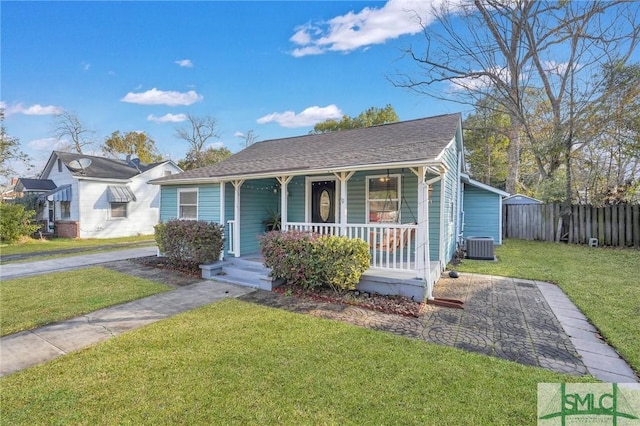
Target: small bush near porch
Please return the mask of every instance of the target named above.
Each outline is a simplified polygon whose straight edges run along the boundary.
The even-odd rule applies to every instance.
[[[224,244],[224,227],[216,223],[202,221],[180,220],[173,220],[154,226],[155,238],[160,251],[167,259],[172,266],[191,268],[198,270],[199,265],[209,263],[218,260]]]
[[[362,274],[369,268],[370,260],[369,245],[361,239],[350,239],[345,237],[331,236],[322,236],[317,234],[297,231],[280,232],[274,231],[266,234],[260,238],[261,250],[266,266],[272,269],[272,274],[276,277],[285,279],[289,282],[307,289],[327,285],[336,291],[343,290],[353,290],[359,281]]]

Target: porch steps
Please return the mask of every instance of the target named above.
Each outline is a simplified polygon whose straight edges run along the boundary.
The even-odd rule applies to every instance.
[[[277,280],[270,276],[271,269],[267,268],[259,261],[236,258],[232,258],[210,264],[200,266],[203,278],[255,288],[258,288],[270,291],[282,283],[282,280]]]

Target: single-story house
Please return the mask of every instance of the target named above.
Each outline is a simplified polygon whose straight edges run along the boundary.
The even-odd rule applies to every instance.
[[[395,273],[409,275],[419,283],[409,293],[418,300],[432,297],[432,287],[470,230],[474,234],[491,234],[499,245],[501,238],[501,197],[508,194],[470,179],[466,174],[460,113],[444,115],[365,128],[271,140],[256,143],[215,165],[159,178],[151,182],[161,186],[160,220],[183,219],[213,221],[225,225],[226,239],[222,255],[224,259],[259,257],[259,235],[263,234],[271,211],[279,211],[282,230],[310,231],[363,239],[369,243],[372,257],[370,270],[388,277]]]
[[[38,193],[41,206],[41,219],[46,222],[45,228],[62,237],[81,238],[107,238],[151,234],[159,220],[160,196],[158,186],[147,184],[151,180],[178,173],[183,171],[171,160],[146,165],[135,159],[122,160],[67,152],[53,151],[41,174],[41,179],[19,179],[19,185],[26,192]]]

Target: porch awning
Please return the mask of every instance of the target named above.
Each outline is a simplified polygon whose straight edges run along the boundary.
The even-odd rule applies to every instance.
[[[63,185],[45,194],[47,200],[56,202],[63,201],[71,201],[72,197],[72,192],[71,185],[70,184],[66,185]]]
[[[133,201],[137,201],[135,196],[129,187],[125,186],[113,186],[109,185],[111,186],[107,186],[107,198],[110,203],[114,202],[119,203],[127,203]]]

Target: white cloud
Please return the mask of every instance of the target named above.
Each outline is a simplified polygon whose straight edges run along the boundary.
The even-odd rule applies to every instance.
[[[189,59],[184,59],[175,61],[173,61],[181,67],[193,67],[193,64],[191,60]]]
[[[222,142],[214,142],[209,144],[208,144],[206,148],[209,149],[207,148],[219,149],[224,147],[224,143]]]
[[[321,54],[329,51],[350,52],[356,49],[386,42],[404,35],[411,35],[422,31],[422,26],[428,26],[434,19],[434,9],[448,0],[441,0],[426,1],[422,0],[389,0],[385,5],[379,8],[375,7],[366,7],[357,13],[352,11],[344,15],[337,16],[327,21],[312,22],[297,27],[290,41],[298,46],[290,53],[296,57]],[[452,11],[458,7],[457,3],[448,3]]]
[[[147,120],[157,123],[174,122],[172,123],[181,122],[187,120],[187,114],[174,114],[168,113],[159,117],[152,114],[148,115]]]
[[[168,91],[164,91],[153,88],[145,92],[138,93],[130,92],[120,100],[124,102],[147,105],[166,105],[171,106],[186,105],[190,105],[203,99],[203,96],[192,90],[187,92]]]
[[[245,137],[245,134],[244,133],[240,131],[236,131],[233,136],[235,137],[239,137],[241,138]]]
[[[92,64],[83,61],[82,63],[81,61],[81,66],[84,71],[88,71],[90,69],[91,65]]]
[[[9,105],[4,102],[0,102],[0,107],[4,109],[5,114],[8,116],[13,114],[36,115],[53,115],[58,114],[62,112],[62,108],[55,106],[50,105],[48,106],[43,106],[39,104],[36,104],[26,107],[21,103]]]
[[[293,111],[287,111],[280,113],[272,113],[262,117],[257,120],[257,123],[264,124],[271,122],[275,122],[279,124],[283,127],[292,128],[305,127],[312,126],[328,119],[342,119],[343,113],[335,104],[324,107],[312,106],[297,114]]]
[[[45,151],[49,152],[53,150],[56,150],[63,147],[67,145],[67,141],[63,140],[59,140],[56,138],[44,138],[33,140],[27,143],[28,148],[32,151]]]

